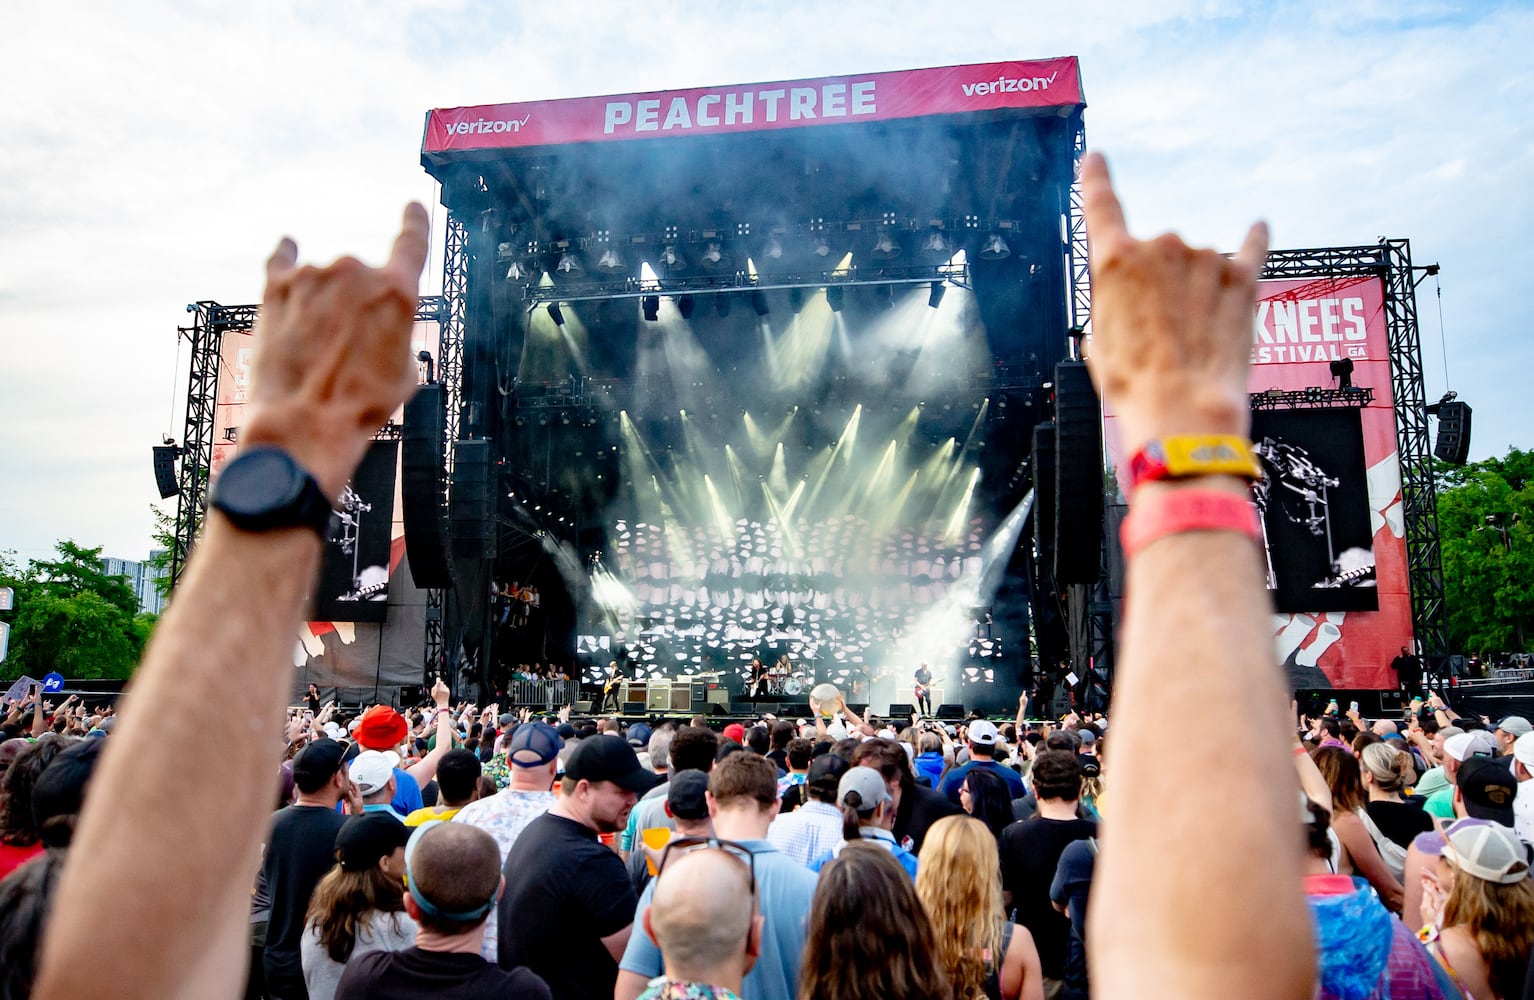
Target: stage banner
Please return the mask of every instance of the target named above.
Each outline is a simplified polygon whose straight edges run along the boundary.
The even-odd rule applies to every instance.
[[[1004,110],[1045,111],[1074,108],[1084,103],[1077,58],[1061,57],[768,83],[439,109],[427,113],[422,155],[465,151],[773,130]]]
[[[376,441],[371,444],[354,475],[333,506],[329,535],[322,557],[321,570],[314,597],[314,618],[338,622],[382,622],[386,617],[393,504],[399,446],[397,441]]]
[[[1275,441],[1265,465],[1298,457],[1278,447],[1278,440],[1313,453],[1311,460],[1325,480],[1338,480],[1327,492],[1341,504],[1332,522],[1346,509],[1344,533],[1333,541],[1325,569],[1319,563],[1328,554],[1326,538],[1310,532],[1310,505],[1277,475],[1268,484],[1273,500],[1264,522],[1270,533],[1269,560],[1276,572],[1274,634],[1276,650],[1294,688],[1392,689],[1396,682],[1389,663],[1413,639],[1395,413],[1382,282],[1375,277],[1348,276],[1260,281],[1254,318],[1250,392],[1340,388],[1341,378],[1332,374],[1332,362],[1351,361],[1351,384],[1373,390],[1369,406],[1254,410],[1253,437],[1260,450],[1264,437]],[[1105,446],[1115,467],[1125,459],[1110,400],[1105,401]],[[1373,586],[1367,583],[1367,557],[1373,558]],[[1361,491],[1365,510],[1360,516],[1357,504]],[[1289,461],[1290,474],[1305,467]],[[1357,454],[1361,445],[1361,483]]]

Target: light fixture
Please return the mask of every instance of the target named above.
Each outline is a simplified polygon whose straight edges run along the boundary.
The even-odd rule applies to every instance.
[[[922,247],[922,253],[927,256],[946,260],[953,255],[953,248],[951,243],[941,231],[934,229],[928,235]]]
[[[721,317],[726,317],[729,315],[731,306],[731,296],[726,294],[714,295],[714,303],[717,314]]]
[[[758,290],[751,293],[750,300],[754,311],[759,317],[763,317],[769,314],[769,306],[764,292]]]
[[[521,281],[529,274],[519,262],[513,261],[509,266],[506,277],[508,281]]]
[[[775,235],[768,239],[763,248],[763,254],[764,258],[776,261],[781,260],[784,254],[783,248],[781,243]]]
[[[998,232],[993,232],[987,238],[978,256],[985,260],[1000,260],[1005,259],[1011,255],[1010,248]]]
[[[677,301],[677,307],[681,317],[685,320],[690,320],[694,314],[695,308],[695,301],[693,296],[689,295],[683,295]]]
[[[564,327],[565,321],[562,312],[557,302],[550,302],[547,307],[548,314],[557,327]]]
[[[556,272],[567,275],[573,274],[578,275],[584,273],[584,268],[579,258],[579,254],[572,250],[566,250],[560,257],[555,267]]]
[[[641,297],[641,303],[643,316],[646,321],[654,322],[658,319],[659,297],[655,295],[649,295]]]
[[[842,311],[845,300],[845,289],[843,286],[835,285],[826,288],[826,300],[832,311],[838,313]]]
[[[828,257],[832,252],[829,242],[825,236],[818,236],[815,240],[813,251],[815,256],[823,258]]]
[[[609,273],[616,273],[624,270],[622,259],[616,248],[609,247],[600,255],[597,266],[599,270]]]
[[[946,285],[941,281],[932,281],[930,289],[928,303],[929,307],[935,309],[939,307],[943,299],[946,289]]]
[[[1338,360],[1331,361],[1329,365],[1330,373],[1335,379],[1339,380],[1339,389],[1352,389],[1352,376],[1355,366],[1351,358],[1345,358]]]
[[[717,242],[708,242],[701,258],[701,265],[708,268],[718,268],[726,259],[722,251],[722,245]]]
[[[668,245],[664,249],[661,255],[660,262],[666,267],[672,269],[678,269],[686,266],[685,260],[680,254],[675,245]]]
[[[875,286],[875,298],[883,309],[892,309],[894,305],[894,295],[893,286],[888,284]]]
[[[801,288],[796,287],[789,290],[789,296],[791,309],[795,314],[799,313],[803,306],[803,292]]]
[[[899,256],[902,251],[901,245],[889,229],[881,230],[871,252],[873,258],[881,260],[888,260]]]

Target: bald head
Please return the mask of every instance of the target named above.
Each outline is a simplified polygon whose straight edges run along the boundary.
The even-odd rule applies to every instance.
[[[678,979],[715,982],[718,969],[746,961],[749,937],[756,908],[750,893],[749,871],[742,861],[714,848],[670,858],[662,875],[657,879],[647,924],[662,952],[668,976]]]
[[[438,911],[445,913],[467,913],[475,910],[494,898],[500,887],[501,865],[498,844],[488,833],[475,827],[456,823],[443,823],[422,833],[409,858],[410,877],[414,885]],[[464,928],[457,925],[443,926],[446,922],[429,918],[423,913],[420,922],[447,933],[454,933]]]

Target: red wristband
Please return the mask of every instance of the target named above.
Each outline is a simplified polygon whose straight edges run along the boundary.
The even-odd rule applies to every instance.
[[[1168,535],[1197,531],[1229,531],[1243,534],[1259,542],[1262,537],[1261,523],[1255,508],[1247,497],[1217,490],[1176,489],[1162,492],[1138,501],[1124,521],[1121,530],[1121,543],[1126,558],[1132,558],[1149,544]]]

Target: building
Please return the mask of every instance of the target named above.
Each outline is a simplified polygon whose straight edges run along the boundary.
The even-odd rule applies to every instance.
[[[149,560],[141,562],[108,557],[103,559],[103,570],[107,575],[125,578],[134,592],[141,613],[161,614],[163,608],[163,598],[155,586],[155,580],[167,575],[167,569],[156,566]],[[166,550],[151,550],[150,560],[162,554]]]

